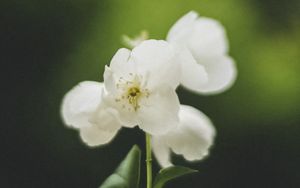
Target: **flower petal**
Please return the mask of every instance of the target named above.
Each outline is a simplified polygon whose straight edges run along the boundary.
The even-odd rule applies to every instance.
[[[178,40],[186,35],[190,32],[193,27],[194,22],[196,21],[198,17],[198,13],[194,11],[190,11],[185,15],[180,18],[172,27],[169,31],[168,35],[167,36],[167,41],[174,41]]]
[[[106,144],[110,142],[116,135],[119,129],[112,131],[102,129],[98,126],[91,126],[87,127],[84,127],[80,129],[80,136],[81,138],[87,145],[92,147]]]
[[[132,73],[136,71],[136,64],[132,61],[130,61],[130,57],[131,51],[125,48],[120,48],[113,57],[110,63],[110,66],[111,70],[117,78],[118,80],[120,77],[124,77],[129,75],[129,73]]]
[[[226,34],[223,26],[217,21],[211,18],[199,17],[196,12],[193,11],[188,13],[178,20],[170,30],[167,37],[167,41],[171,42],[175,42],[181,45],[188,47],[188,48],[196,58],[208,57],[218,55],[223,55],[227,53],[228,49],[228,44]]]
[[[132,50],[131,59],[135,62],[137,66],[137,70],[139,74],[149,76],[148,80],[148,85],[150,89],[158,85],[165,84],[169,85],[175,89],[179,84],[180,76],[180,63],[178,60],[178,56],[177,49],[172,45],[162,40],[146,40]]]
[[[110,93],[115,93],[117,92],[116,79],[118,78],[115,78],[114,73],[110,67],[106,66],[105,65],[105,70],[103,75],[104,79],[105,91],[109,92]]]
[[[206,94],[213,94],[220,93],[231,87],[235,80],[236,80],[237,72],[234,60],[231,58],[227,56],[221,56],[213,58],[212,58],[205,60],[203,64],[207,73],[208,77],[208,81],[207,82],[196,89],[194,88],[189,88],[199,93]]]
[[[200,64],[198,64],[191,54],[186,48],[182,48],[180,55],[181,61],[185,63],[181,63],[182,74],[181,83],[181,84],[187,88],[192,90],[196,90],[200,88],[208,81],[208,76],[204,67]]]
[[[64,123],[69,126],[76,128],[86,127],[91,125],[89,119],[91,115],[97,108],[101,101],[101,97],[103,90],[103,84],[98,82],[90,81],[81,82],[67,93],[64,98],[62,104],[61,108],[61,112],[63,119]]]
[[[152,139],[152,146],[153,152],[159,164],[164,168],[168,167],[173,165],[170,158],[171,156],[170,149],[166,144],[162,137],[158,136],[153,136]]]
[[[107,131],[114,132],[119,129],[120,129],[121,125],[119,118],[119,113],[116,109],[112,107],[107,105],[105,102],[106,101],[102,99],[102,103],[99,106],[95,113],[89,118],[89,122],[94,126],[96,126],[100,129],[106,130]]]
[[[193,29],[193,34],[192,32],[186,42],[188,43],[186,43],[188,47],[196,58],[208,57],[222,55],[226,54],[228,51],[228,43],[226,33],[224,28],[219,22],[215,20],[210,18],[200,17],[195,23]]]
[[[216,132],[210,120],[203,113],[196,109],[190,106],[182,105],[181,104],[179,113],[180,121],[180,125],[176,128],[163,135],[157,135],[153,137],[153,149],[155,156],[159,162],[162,168],[173,164],[170,161],[170,154],[169,150],[171,149],[174,153],[182,155],[187,160],[191,161],[200,160],[207,156],[209,152],[209,148],[212,146]]]
[[[96,112],[91,116],[89,120],[91,124],[91,126],[81,128],[80,131],[80,135],[82,139],[87,145],[92,146],[96,146],[106,144],[110,142],[115,136],[120,129],[122,127],[118,118],[118,113],[115,109],[105,106],[105,104],[101,103]]]
[[[139,109],[137,114],[139,123],[139,127],[152,135],[158,135],[163,134],[177,127],[179,121],[178,117],[179,105],[179,100],[177,95],[174,89],[168,86],[164,86],[156,91],[155,93],[151,93],[148,98],[142,101]]]
[[[196,109],[190,106],[182,105],[181,106],[179,114],[180,118],[180,126],[175,130],[169,133],[165,137],[168,145],[176,154],[180,154],[184,156],[184,158],[190,161],[199,160],[208,155],[209,149],[213,143],[215,135],[215,130],[210,120],[203,113]]]
[[[109,106],[113,109],[117,110],[119,115],[118,116],[119,120],[121,123],[123,127],[133,128],[134,127],[138,125],[139,123],[137,115],[137,113],[131,110],[128,110],[126,107],[122,106],[122,104],[115,102],[115,98],[109,95],[106,95],[103,99],[107,106]]]

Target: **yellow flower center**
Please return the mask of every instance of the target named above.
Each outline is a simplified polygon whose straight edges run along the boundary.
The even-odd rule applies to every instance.
[[[129,104],[131,104],[133,107],[135,111],[139,108],[139,106],[138,102],[139,98],[142,94],[139,88],[140,87],[132,87],[130,88],[129,88],[127,93],[127,97]]]
[[[115,101],[121,104],[123,109],[127,109],[129,111],[137,111],[140,107],[140,102],[141,98],[145,97],[148,98],[150,94],[148,89],[142,88],[141,84],[142,76],[138,75],[133,75],[135,74],[130,73],[128,78],[125,81],[125,79],[121,77],[118,82],[117,84],[117,88],[121,90],[121,96],[115,99]]]

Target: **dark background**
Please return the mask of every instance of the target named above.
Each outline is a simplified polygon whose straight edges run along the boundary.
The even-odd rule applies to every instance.
[[[103,68],[109,61],[118,48],[122,47],[120,39],[123,34],[134,35],[147,28],[151,38],[163,39],[171,25],[181,16],[191,10],[196,10],[202,15],[220,20],[227,29],[231,49],[230,53],[237,62],[238,80],[232,89],[222,94],[213,96],[199,96],[182,89],[178,90],[181,102],[194,106],[206,113],[213,121],[218,133],[215,144],[209,157],[203,161],[192,164],[187,163],[179,157],[174,158],[176,164],[186,165],[199,170],[198,174],[184,177],[170,183],[165,187],[212,188],[300,188],[300,27],[299,20],[300,4],[298,0],[283,1],[275,0],[165,0],[59,0],[43,1],[37,0],[9,1],[1,0],[0,5],[0,52],[2,92],[1,119],[0,187],[11,188],[26,187],[30,188],[41,187],[45,188],[64,187],[98,187],[101,183],[114,169],[135,142],[143,149],[145,136],[137,129],[123,129],[109,146],[90,149],[80,141],[77,131],[66,128],[62,123],[59,112],[62,96],[78,82],[85,80],[93,80],[102,81]],[[155,162],[155,172],[159,168]],[[142,176],[142,186],[145,180]]]

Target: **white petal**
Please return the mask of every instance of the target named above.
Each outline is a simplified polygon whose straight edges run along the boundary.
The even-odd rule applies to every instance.
[[[119,116],[118,111],[117,111],[113,108],[106,106],[103,99],[102,99],[101,103],[98,107],[96,111],[90,116],[89,121],[91,125],[91,126],[80,128],[80,135],[82,139],[87,145],[92,146],[96,146],[106,144],[110,142],[115,136],[120,129],[121,128],[121,124],[119,120]]]
[[[77,128],[90,126],[89,119],[91,115],[97,108],[101,101],[101,97],[103,88],[103,84],[98,82],[90,81],[85,81],[80,83],[68,92],[65,96],[63,100],[61,108],[61,112],[63,119],[64,123],[69,126]]]
[[[114,112],[112,113],[117,114],[114,116],[118,117],[119,121],[121,122],[122,126],[132,128],[138,125],[137,113],[135,112],[131,109],[129,110],[127,104],[124,107],[124,101],[120,102],[116,102],[116,98],[117,98],[121,97],[117,95],[119,93],[115,92],[117,93],[110,92],[112,93],[105,93],[107,94],[103,95],[102,102],[106,107],[106,112],[109,108],[112,112],[114,109]],[[124,99],[125,101],[127,100],[125,99]]]
[[[106,101],[102,99],[102,103],[99,106],[95,113],[89,118],[89,122],[93,125],[95,125],[102,129],[112,132],[116,131],[117,130],[121,127],[121,124],[119,118],[119,112],[114,108],[110,106],[106,106],[108,105],[104,102]]]
[[[114,73],[110,67],[106,66],[105,65],[105,70],[103,75],[104,79],[105,90],[110,93],[115,93],[117,92],[116,81],[118,78],[115,77]]]
[[[130,111],[126,108],[124,108],[115,103],[114,105],[112,100],[111,100],[112,101],[111,103],[112,105],[116,110],[117,108],[120,114],[120,120],[122,124],[122,126],[129,128],[132,128],[138,125],[139,123],[138,117],[136,112],[135,112],[131,110]]]
[[[187,88],[192,90],[196,90],[200,88],[208,81],[208,76],[204,67],[200,64],[198,64],[191,54],[186,48],[182,48],[180,55],[181,61],[184,63],[181,63],[181,64],[182,73],[181,84]]]
[[[175,42],[179,44],[179,45],[183,45],[189,48],[189,49],[196,58],[208,57],[218,55],[223,55],[227,53],[228,49],[228,44],[227,40],[226,33],[223,26],[217,21],[213,19],[209,18],[201,17],[199,19],[197,13],[192,11],[185,15],[175,23],[170,30],[167,37],[167,41],[171,42]]]
[[[168,148],[172,150],[175,153],[183,156],[187,160],[191,161],[200,160],[209,154],[209,150],[213,143],[215,135],[215,130],[211,122],[208,117],[198,110],[190,106],[181,105],[179,114],[180,120],[180,124],[178,128],[170,131],[166,134],[153,137],[153,149],[156,156],[160,164],[164,167],[164,165],[170,163],[170,153],[168,152]]]
[[[142,101],[139,109],[138,110],[138,115],[139,127],[152,135],[158,135],[163,134],[167,132],[172,129],[176,128],[178,126],[179,118],[178,120],[179,102],[178,97],[174,89],[170,88],[172,87],[165,86],[156,91],[156,93],[151,93],[148,98]]]
[[[158,136],[153,136],[152,139],[152,146],[153,152],[159,164],[164,168],[168,167],[173,165],[170,158],[171,156],[170,149],[165,143],[165,142],[162,137]]]
[[[208,81],[200,87],[197,88],[199,89],[189,88],[199,93],[206,94],[213,94],[220,93],[231,87],[234,82],[236,79],[237,73],[235,63],[233,59],[227,56],[219,56],[221,57],[217,57],[209,59],[203,61],[203,64],[207,73],[208,77]]]
[[[119,77],[124,77],[124,76],[128,75],[128,74],[136,71],[134,62],[130,61],[130,57],[131,51],[125,48],[122,48],[118,50],[112,59],[109,66],[116,77],[118,77],[117,79],[119,79]]]
[[[217,21],[213,19],[209,18],[200,17],[195,23],[194,26],[193,31],[190,35],[186,42],[186,43],[188,47],[196,58],[208,57],[222,55],[226,54],[228,50],[228,43],[226,33],[224,27]]]
[[[87,145],[92,147],[101,145],[109,143],[115,136],[117,133],[119,129],[113,131],[101,129],[100,127],[96,126],[91,126],[87,127],[84,127],[80,129],[80,136],[81,138]]]
[[[179,37],[179,39],[183,36],[188,34],[192,28],[194,23],[198,17],[198,14],[194,11],[190,11],[190,12],[180,18],[172,27],[169,31],[168,35],[167,36],[167,41],[174,41],[178,39]]]
[[[200,160],[204,157],[209,154],[209,149],[213,143],[215,135],[215,130],[211,122],[208,117],[198,110],[190,106],[181,105],[179,114],[180,118],[180,126],[174,132],[167,135],[167,141],[169,146],[176,154],[180,154],[184,156],[184,158],[190,161],[196,160]]]
[[[178,58],[178,53],[176,48],[172,45],[162,40],[146,40],[132,50],[131,59],[135,62],[137,66],[137,70],[139,74],[148,76],[148,84],[150,88],[154,87],[161,84],[167,84],[175,88],[179,85],[180,75],[180,63],[177,58]]]

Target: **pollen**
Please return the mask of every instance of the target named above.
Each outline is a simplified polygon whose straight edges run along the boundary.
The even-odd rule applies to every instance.
[[[138,103],[139,99],[142,94],[139,87],[132,87],[128,89],[127,98],[130,105],[132,105],[135,111],[139,108],[139,104]]]
[[[150,94],[149,90],[143,87],[140,81],[144,78],[142,76],[133,74],[134,73],[129,73],[129,74],[126,80],[122,76],[119,80],[119,81],[116,86],[121,91],[121,95],[117,98],[114,101],[121,104],[123,109],[127,109],[129,111],[137,111],[140,107],[140,102],[143,97],[148,98]]]

